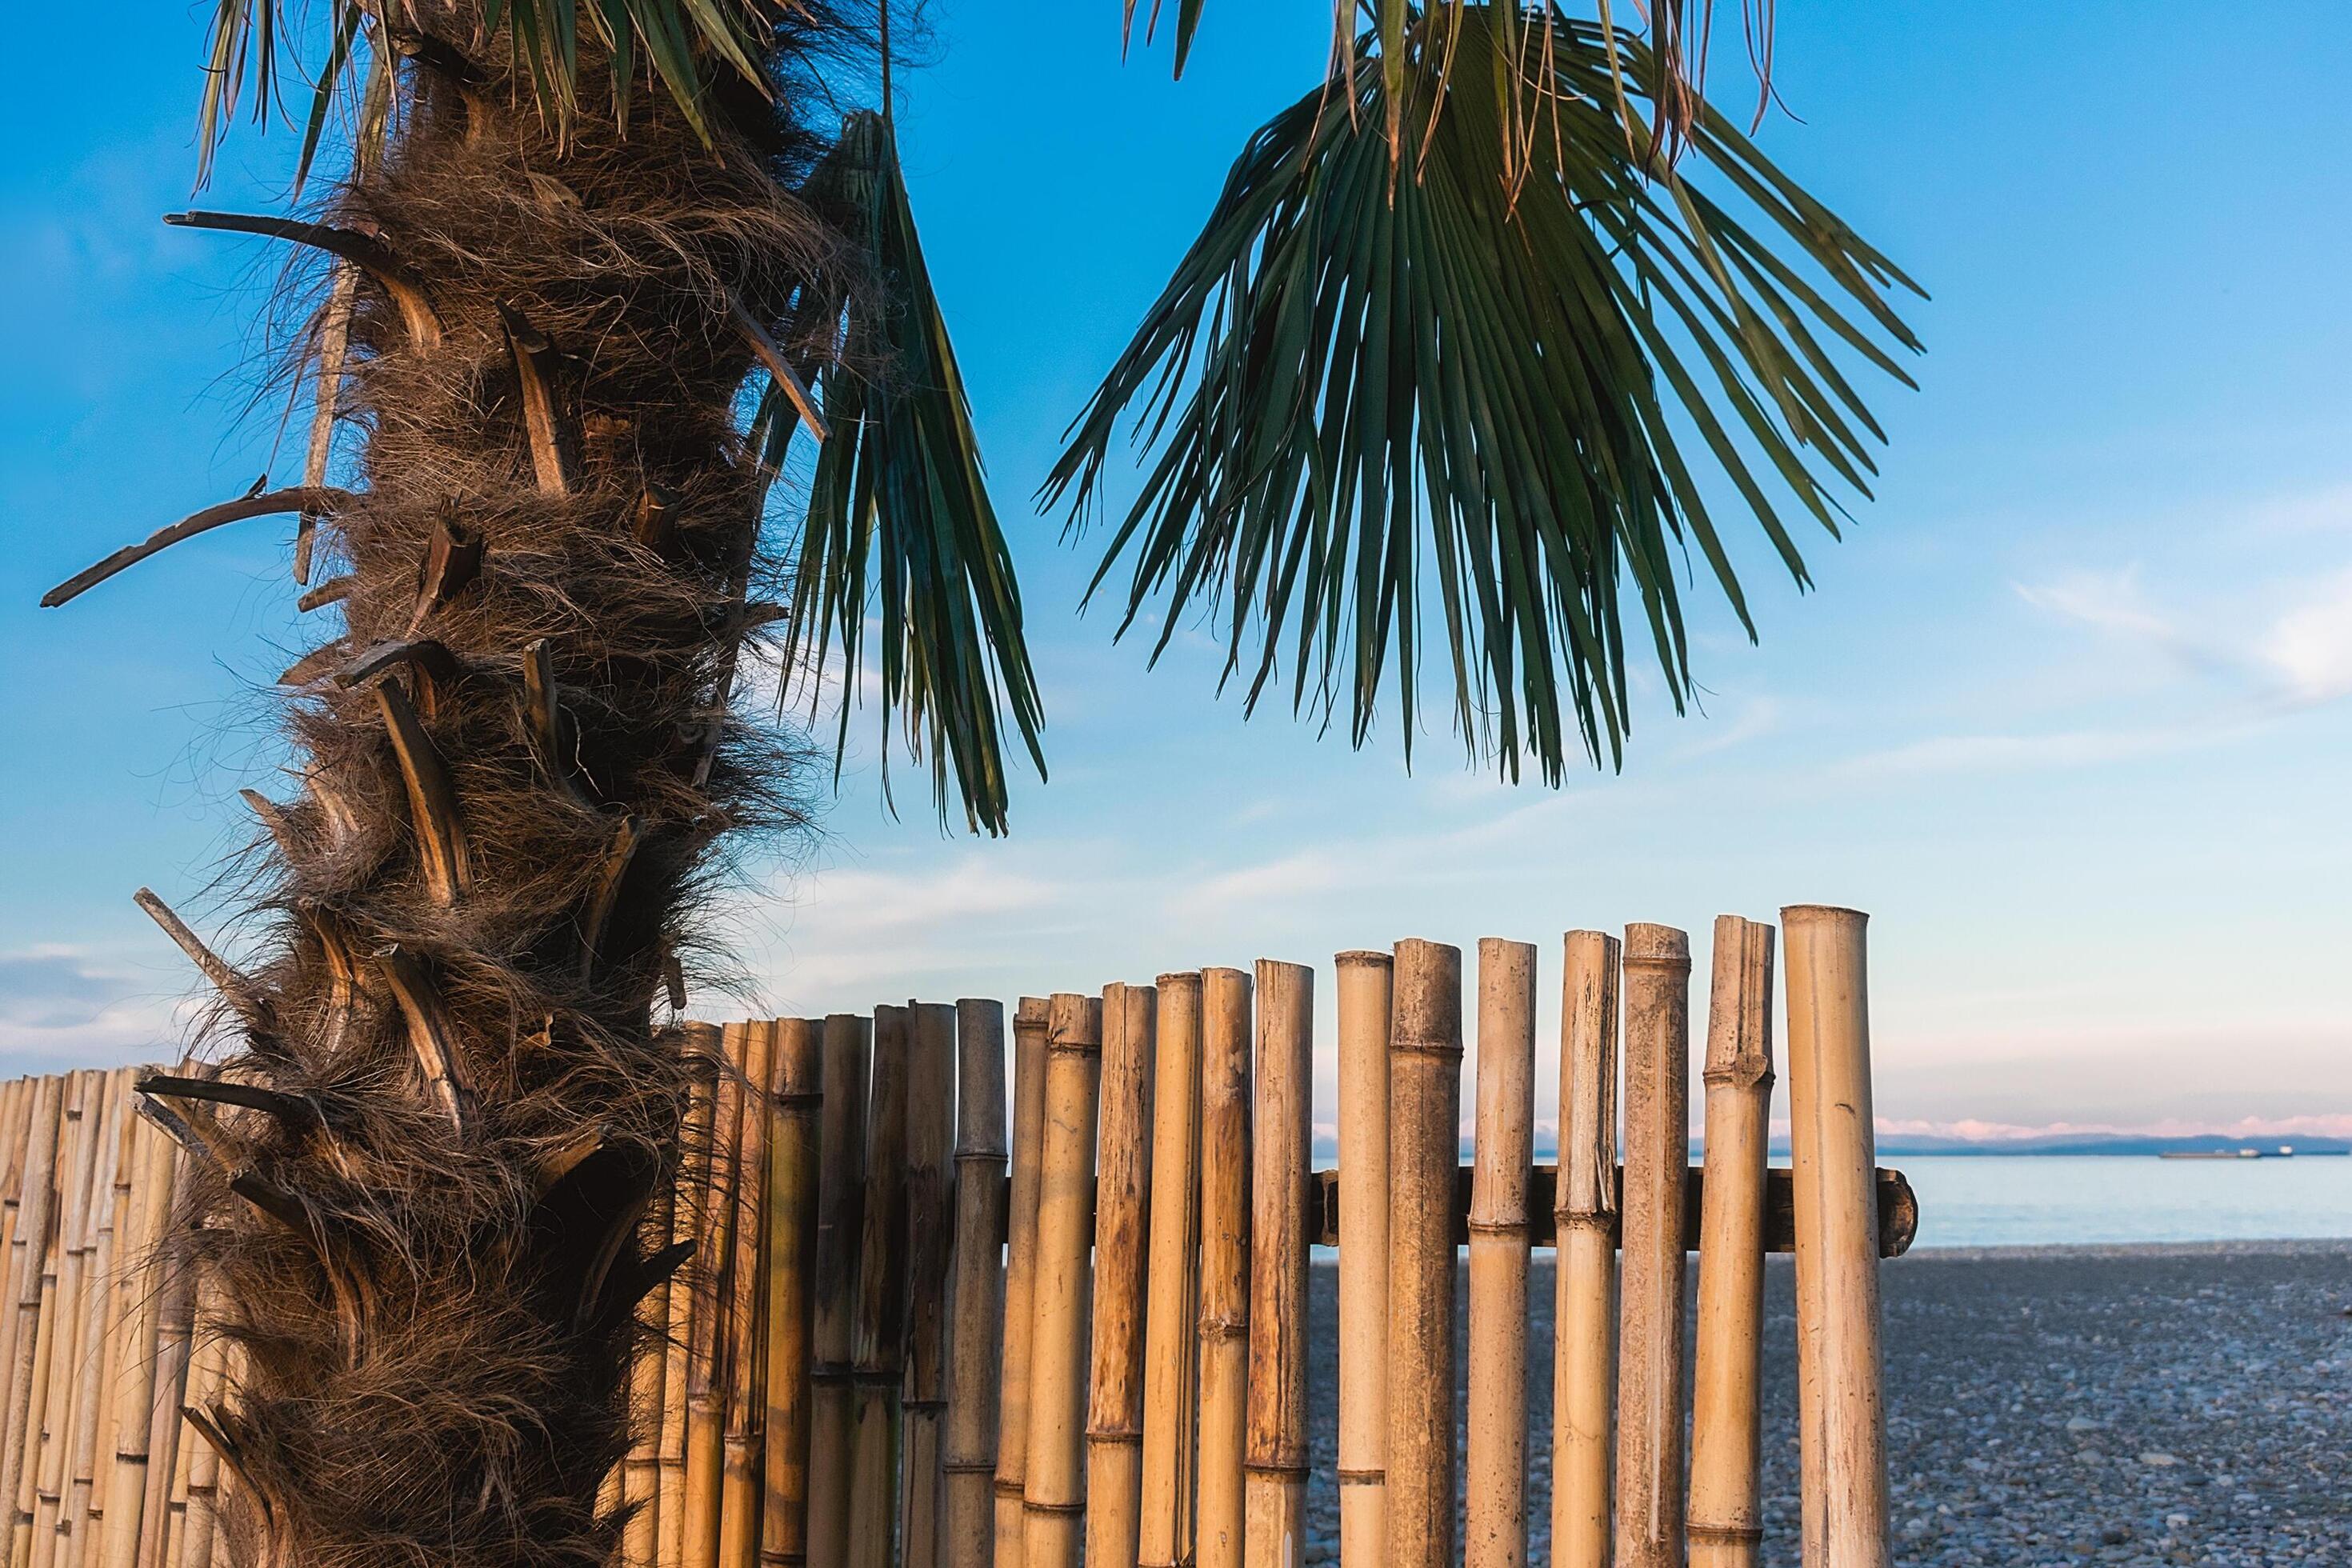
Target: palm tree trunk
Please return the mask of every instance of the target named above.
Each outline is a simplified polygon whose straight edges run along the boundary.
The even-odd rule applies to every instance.
[[[218,1078],[267,1091],[222,1105],[215,1089],[154,1087],[194,1129],[192,1245],[218,1285],[219,1330],[250,1352],[236,1386],[195,1424],[221,1451],[236,1562],[598,1564],[613,1555],[621,1519],[598,1508],[599,1480],[622,1455],[637,1303],[679,1260],[651,1230],[651,1197],[677,1170],[688,1073],[679,1031],[656,1019],[694,933],[682,912],[724,833],[791,821],[784,754],[724,721],[740,645],[761,621],[756,540],[766,477],[736,414],[756,350],[804,353],[790,323],[825,319],[838,238],[786,191],[819,150],[792,114],[730,77],[704,93],[712,145],[641,81],[619,130],[605,71],[582,70],[577,117],[542,117],[475,3],[412,4],[385,142],[329,201],[322,227],[241,226],[335,253],[361,275],[318,338],[347,344],[335,414],[353,447],[348,490],[307,489],[335,636],[298,667],[291,730],[306,758],[300,797],[275,808],[277,941],[253,973],[217,973],[241,1039]],[[776,34],[775,76],[810,40]]]

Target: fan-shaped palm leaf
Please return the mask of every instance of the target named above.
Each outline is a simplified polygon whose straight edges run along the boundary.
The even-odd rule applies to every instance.
[[[577,115],[583,34],[593,39],[613,79],[614,110],[625,119],[630,87],[641,64],[650,68],[699,134],[709,134],[702,106],[705,62],[711,58],[765,91],[768,84],[755,62],[762,36],[784,19],[785,8],[759,0],[484,0],[479,19],[484,36],[496,39],[503,28],[510,55],[533,89],[539,110],[562,129]],[[199,117],[199,184],[208,175],[212,157],[241,98],[249,93],[255,119],[267,119],[292,14],[306,7],[288,0],[215,0]],[[367,121],[371,100],[387,96],[394,58],[431,49],[427,37],[404,28],[404,8],[343,0],[326,7],[333,17],[331,47],[316,79],[295,184],[302,184],[339,91],[366,65],[361,121]]]
[[[1001,700],[1042,776],[1042,707],[1026,650],[1013,562],[985,488],[960,372],[923,259],[888,120],[863,110],[847,118],[837,146],[810,181],[809,198],[866,249],[879,297],[845,311],[841,353],[818,375],[831,436],[819,454],[796,573],[785,659],[789,669],[815,672],[837,653],[847,686],[840,703],[844,742],[862,668],[869,615],[878,608],[881,695],[885,726],[897,715],[914,754],[928,755],[942,816],[951,793],[961,799],[973,827],[1002,834],[1006,825],[1007,790],[998,708]]]
[[[1563,778],[1572,727],[1588,756],[1618,760],[1628,724],[1622,593],[1629,586],[1678,708],[1691,689],[1676,566],[1694,542],[1752,636],[1746,603],[1684,443],[1695,436],[1801,584],[1806,578],[1784,506],[1836,532],[1838,485],[1864,493],[1877,428],[1840,365],[1841,353],[1906,381],[1889,347],[1917,347],[1885,299],[1909,280],[1702,105],[1688,146],[1706,185],[1651,157],[1650,132],[1616,89],[1620,71],[1637,98],[1659,90],[1659,58],[1638,37],[1554,16],[1540,54],[1516,49],[1526,26],[1470,6],[1453,16],[1449,64],[1419,56],[1399,108],[1408,160],[1393,161],[1386,124],[1392,71],[1368,36],[1340,93],[1311,92],[1258,132],[1235,165],[1205,227],[1077,423],[1044,496],[1086,515],[1124,412],[1152,455],[1140,494],[1111,536],[1095,585],[1128,562],[1124,633],[1150,603],[1166,610],[1154,659],[1189,611],[1221,605],[1229,678],[1247,663],[1252,707],[1289,655],[1293,708],[1333,718],[1343,702],[1358,745],[1371,733],[1389,665],[1409,759],[1422,645],[1430,620],[1443,617],[1459,731],[1512,778],[1526,755],[1552,784]],[[1541,134],[1523,138],[1528,70],[1540,70]]]

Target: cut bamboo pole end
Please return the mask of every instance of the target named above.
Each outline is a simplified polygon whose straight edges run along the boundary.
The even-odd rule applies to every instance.
[[[1528,1182],[1533,1152],[1533,1069],[1536,955],[1533,945],[1488,938],[1479,942],[1474,1179],[1469,1216],[1468,1373],[1465,1474],[1466,1568],[1526,1568],[1528,1536],[1526,1505],[1528,1227]]]
[[[1553,1431],[1552,1561],[1561,1568],[1607,1568],[1610,1549],[1614,1386],[1618,1129],[1617,1106],[1620,949],[1617,939],[1598,931],[1578,930],[1565,936],[1559,1081],[1559,1163],[1555,1191],[1556,1280]]]
[[[834,1014],[824,1020],[822,1046],[821,1165],[819,1173],[811,1334],[813,1351],[807,1547],[811,1564],[838,1568],[848,1560],[855,1417],[851,1383],[863,1231],[871,1025],[856,1015]]]
[[[1342,1212],[1349,1216],[1349,1233],[1338,1251],[1339,1365],[1337,1458],[1339,1489],[1339,1552],[1342,1568],[1377,1568],[1387,1550],[1384,1483],[1388,1382],[1389,1057],[1393,960],[1389,953],[1356,951],[1337,954],[1338,1177]]]
[[[1046,998],[1023,997],[1016,1005],[1013,1114],[1005,1276],[1004,1335],[1001,1363],[999,1437],[995,1478],[993,1568],[1023,1568],[1025,1533],[1024,1506],[1030,1378],[1045,1119],[1046,1043],[1051,1005]]]
[[[1195,1550],[1198,1568],[1241,1568],[1244,1552],[1250,1230],[1249,1178],[1252,1166],[1251,976],[1233,968],[1211,968],[1202,973],[1202,1018],[1199,1424]]]
[[[1024,1495],[1024,1560],[1028,1568],[1077,1568],[1084,1542],[1086,1393],[1090,1246],[1103,1036],[1103,1008],[1100,997],[1056,993],[1049,1020],[1034,1294]]]
[[[1144,1321],[1144,1401],[1137,1559],[1139,1568],[1176,1568],[1192,1561],[1199,1353],[1200,1175],[1202,981],[1198,972],[1160,974],[1156,982],[1147,1313]]]
[[[1004,1015],[1001,1002],[965,998],[957,1005],[958,1079],[953,1305],[949,1363],[951,1373],[942,1458],[945,1472],[944,1568],[991,1568],[993,1542],[993,1484],[1004,1318],[1004,1279],[1000,1237],[1006,1228],[1007,1112]]]
[[[1455,1517],[1454,1414],[1454,1247],[1451,1222],[1458,1152],[1461,1058],[1461,954],[1457,948],[1414,939],[1398,943],[1394,952],[1392,1026],[1390,1051],[1390,1372],[1385,1489],[1389,1531],[1388,1563],[1394,1568],[1452,1568]]]
[[[1760,1429],[1759,1384],[1762,1321],[1765,1189],[1771,1083],[1772,926],[1726,915],[1716,921],[1706,1064],[1706,1130],[1687,1531],[1690,1562],[1697,1568],[1752,1568],[1759,1558]]]
[[[1245,1561],[1249,1568],[1291,1568],[1304,1558],[1307,1471],[1307,1297],[1311,1195],[1313,970],[1302,965],[1262,960],[1255,966],[1257,1002],[1257,1077],[1252,1127],[1249,1349],[1246,1431]]]
[[[1688,943],[1685,932],[1662,925],[1629,925],[1622,961],[1624,973],[1624,1162],[1617,1437],[1615,1536],[1617,1568],[1681,1568],[1685,1547],[1684,1486],[1685,1200],[1688,1158]]]
[[[1824,1568],[1885,1568],[1890,1557],[1879,1326],[1874,1110],[1870,1071],[1865,914],[1825,906],[1791,906],[1780,911],[1787,962],[1788,1048],[1795,1211],[1801,1496],[1805,1562]]]
[[[1087,1389],[1086,1562],[1128,1564],[1139,1562],[1143,1453],[1145,1282],[1148,1214],[1153,1158],[1152,1102],[1157,997],[1152,987],[1114,984],[1104,990],[1093,1255],[1091,1352]]]

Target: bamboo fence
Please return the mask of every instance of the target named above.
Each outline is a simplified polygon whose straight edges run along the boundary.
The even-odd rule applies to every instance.
[[[1916,1232],[1916,1203],[1872,1148],[1864,917],[1801,906],[1782,911],[1792,1170],[1769,1168],[1775,927],[1727,916],[1716,925],[1706,1049],[1706,1164],[1687,1156],[1688,942],[1663,925],[1570,933],[1562,949],[1559,1163],[1534,1158],[1537,950],[1491,938],[1476,949],[1472,1158],[1458,1146],[1465,1026],[1461,951],[1424,941],[1337,960],[1338,1170],[1314,1172],[1314,971],[1272,961],[1021,1001],[1008,1056],[1003,1006],[985,1000],[686,1029],[701,1070],[682,1112],[674,1188],[646,1212],[641,1244],[693,1255],[641,1310],[648,1331],[629,1379],[634,1438],[604,1488],[621,1562],[635,1568],[1287,1567],[1307,1560],[1310,1248],[1337,1246],[1339,1550],[1345,1566],[1526,1568],[1527,1542],[1528,1268],[1532,1247],[1558,1247],[1550,1561],[1566,1568],[1752,1568],[1759,1557],[1758,1368],[1765,1254],[1795,1252],[1804,1561],[1834,1568],[1887,1568],[1888,1546],[1875,1269]],[[236,1403],[241,1352],[210,1333],[207,1286],[167,1261],[177,1190],[220,1108],[142,1096],[128,1068],[0,1083],[0,1491],[10,1568],[228,1568],[219,1458],[180,1415]],[[1685,1387],[1684,1276],[1697,1252],[1696,1360]],[[1455,1438],[1456,1350],[1469,1365],[1466,1442]],[[1468,1244],[1468,1317],[1455,1321],[1456,1247]]]

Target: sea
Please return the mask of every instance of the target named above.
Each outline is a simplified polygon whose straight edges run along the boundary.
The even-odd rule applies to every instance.
[[[1879,1163],[1904,1171],[1919,1199],[1921,1216],[1916,1248],[2110,1244],[2117,1245],[2268,1239],[2352,1238],[2352,1157],[2315,1155],[2263,1159],[2169,1160],[2149,1155],[1881,1155]]]

